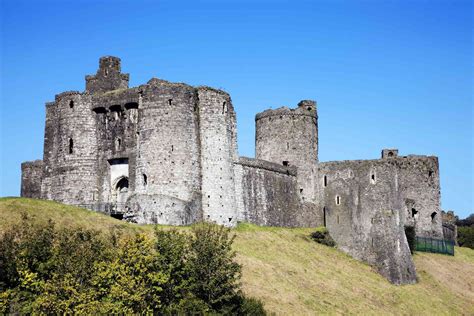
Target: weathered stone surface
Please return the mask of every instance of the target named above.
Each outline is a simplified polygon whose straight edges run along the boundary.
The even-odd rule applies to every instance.
[[[355,161],[329,162],[319,164],[320,174],[322,178],[319,194],[326,225],[339,248],[356,258],[367,262],[375,266],[381,274],[388,278],[391,282],[399,284],[416,282],[416,274],[404,230],[405,221],[403,200],[398,178],[398,172],[399,166],[395,163],[388,163],[384,160],[369,160],[367,161]]]
[[[34,161],[23,162],[21,165],[22,178],[21,181],[21,196],[31,198],[41,198],[41,184],[42,178],[43,160],[36,160]]]
[[[22,164],[22,196],[37,197],[73,204],[81,204],[95,210],[111,210],[123,213],[125,219],[139,223],[154,223],[174,225],[185,225],[204,220],[232,227],[242,220],[262,225],[296,227],[325,225],[342,250],[373,265],[390,281],[398,284],[415,282],[416,276],[404,232],[404,225],[414,225],[419,236],[443,237],[440,206],[439,167],[437,157],[416,156],[400,157],[397,149],[383,149],[382,159],[318,163],[318,115],[315,101],[303,100],[293,109],[285,107],[256,114],[256,159],[238,156],[236,116],[230,95],[224,91],[204,86],[198,87],[153,78],[138,87],[128,88],[129,75],[121,73],[120,58],[108,56],[101,58],[96,75],[86,76],[86,92],[70,91],[56,95],[54,102],[47,102],[43,160]]]

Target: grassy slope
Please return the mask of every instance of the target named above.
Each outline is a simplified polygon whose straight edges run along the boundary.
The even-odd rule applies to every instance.
[[[243,288],[246,293],[262,299],[267,309],[279,315],[313,315],[317,313],[344,314],[419,314],[423,315],[456,314],[474,315],[474,250],[457,248],[455,257],[434,254],[418,253],[414,257],[420,281],[417,285],[401,286],[393,286],[368,266],[351,258],[340,251],[317,244],[310,240],[308,236],[312,229],[290,229],[265,227],[243,224],[236,229],[235,249],[238,254],[238,260],[243,266]],[[13,222],[19,221],[21,211],[35,216],[35,220],[45,221],[51,218],[60,226],[73,226],[78,225],[101,229],[120,227],[126,231],[134,232],[143,231],[151,233],[153,227],[128,224],[100,214],[52,202],[14,198],[0,198],[0,232]]]

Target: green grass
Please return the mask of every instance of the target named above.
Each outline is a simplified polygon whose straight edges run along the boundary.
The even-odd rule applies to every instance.
[[[456,247],[454,257],[445,255],[417,252],[414,258],[420,282],[414,285],[396,286],[389,283],[369,266],[352,258],[336,249],[327,247],[312,241],[309,235],[316,229],[306,228],[292,228],[262,227],[244,223],[235,228],[236,238],[234,245],[237,255],[237,259],[243,266],[242,286],[246,294],[262,299],[267,310],[279,315],[352,314],[375,315],[474,315],[474,250]],[[102,230],[117,227],[129,232],[143,232],[152,233],[153,227],[149,225],[135,225],[122,222],[101,214],[53,202],[19,198],[0,198],[0,232],[11,224],[20,220],[22,211],[34,216],[34,220],[41,221],[54,220],[58,226],[84,226]],[[179,227],[180,231],[190,229]],[[169,225],[162,228],[169,229]]]

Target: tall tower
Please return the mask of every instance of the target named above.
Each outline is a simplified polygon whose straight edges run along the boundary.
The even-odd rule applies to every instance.
[[[222,225],[233,226],[237,223],[237,208],[235,196],[235,188],[234,163],[237,159],[236,115],[229,96],[226,92],[206,87],[197,88],[199,101],[198,108],[199,112],[200,136],[201,151],[202,203],[203,214],[204,220],[212,221]]]
[[[308,202],[314,202],[315,196],[315,179],[316,165],[318,161],[318,143],[317,110],[315,101],[307,100],[303,100],[298,103],[298,107],[294,109],[284,107],[274,110],[267,110],[256,115],[256,158],[284,165],[292,165],[298,167],[298,188],[301,199]]]

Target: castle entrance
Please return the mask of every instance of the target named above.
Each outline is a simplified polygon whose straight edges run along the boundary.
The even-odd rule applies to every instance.
[[[125,204],[127,200],[128,197],[129,181],[127,177],[121,177],[116,183],[114,188],[113,197],[113,201],[115,205],[114,210],[117,213],[123,213],[125,209]]]

